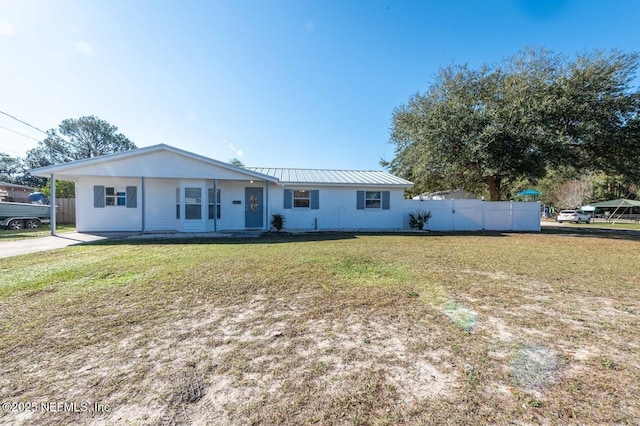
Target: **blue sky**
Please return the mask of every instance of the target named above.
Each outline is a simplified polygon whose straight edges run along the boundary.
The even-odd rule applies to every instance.
[[[57,127],[63,119],[95,115],[113,124],[139,147],[163,143],[223,161],[238,158],[248,166],[353,169],[380,169],[379,160],[393,158],[393,146],[389,142],[392,112],[415,92],[426,92],[438,69],[453,64],[495,64],[528,46],[543,47],[568,56],[594,49],[617,49],[628,53],[640,48],[640,1],[592,0],[358,1],[310,1],[230,0],[226,1],[94,0],[0,0],[0,109],[43,130]],[[21,157],[45,135],[0,113],[0,152]]]

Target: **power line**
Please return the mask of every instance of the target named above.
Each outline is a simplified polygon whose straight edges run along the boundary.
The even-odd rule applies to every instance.
[[[0,125],[0,128],[11,132],[27,138],[31,139],[35,141],[40,141],[37,139],[22,133],[16,131]]]
[[[32,128],[46,135],[48,133],[30,124],[11,115],[5,112],[0,110],[0,113],[5,115],[15,120]]]

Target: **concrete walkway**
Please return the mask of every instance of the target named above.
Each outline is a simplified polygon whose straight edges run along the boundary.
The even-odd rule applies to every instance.
[[[78,244],[105,239],[107,236],[78,233],[62,233],[57,236],[40,237],[40,238],[9,241],[4,241],[0,242],[0,258],[4,258],[38,252],[56,249]]]

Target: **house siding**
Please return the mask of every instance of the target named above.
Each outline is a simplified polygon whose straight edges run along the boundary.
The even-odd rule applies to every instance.
[[[313,230],[360,229],[399,229],[403,228],[404,188],[372,187],[363,188],[359,186],[337,187],[303,185],[290,185],[286,189],[297,189],[318,190],[319,209],[303,208],[284,208],[284,195],[286,190],[281,187],[277,187],[272,192],[271,214],[280,213],[286,218],[285,229]],[[362,190],[371,191],[389,191],[389,209],[357,209],[357,193]]]
[[[268,212],[266,211],[267,207],[267,197],[264,183],[260,182],[251,183],[247,182],[218,181],[218,188],[221,192],[221,217],[217,222],[217,228],[219,231],[230,230],[240,230],[245,229],[245,187],[259,187],[263,188],[263,213],[265,216],[265,223],[267,223],[266,219]],[[209,225],[209,230],[213,230],[213,220]]]
[[[180,188],[180,180],[174,179],[151,179],[145,178],[145,231],[164,231],[177,230],[176,209],[176,188]]]
[[[141,198],[140,200],[141,193],[140,189],[141,181],[139,178],[116,178],[82,177],[77,180],[76,185],[76,227],[78,232],[107,231],[140,231],[142,228],[142,209],[140,208]],[[114,206],[94,207],[94,186],[126,188],[128,186],[134,186],[138,187],[137,195],[137,208],[126,208],[126,205],[122,206]]]
[[[206,232],[245,229],[245,187],[263,187],[264,201],[263,209],[264,215],[264,222],[268,223],[268,207],[265,183],[248,182],[218,181],[216,186],[220,191],[221,218],[215,220],[208,218],[208,189],[214,189],[214,179],[144,179],[145,232],[159,231]],[[76,225],[79,232],[112,231],[142,231],[142,178],[115,178],[83,177],[78,179],[76,184],[77,198],[77,216]],[[94,186],[113,187],[136,187],[136,207],[113,206],[95,207]],[[200,188],[202,192],[202,212],[200,220],[186,220],[184,206],[181,206],[181,219],[176,219],[176,189],[180,189],[181,200],[184,204],[184,188]]]

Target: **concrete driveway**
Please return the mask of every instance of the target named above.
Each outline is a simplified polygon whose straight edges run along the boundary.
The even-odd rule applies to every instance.
[[[159,240],[176,239],[203,238],[255,238],[263,234],[263,231],[241,231],[194,233],[162,232],[156,233],[126,232],[85,233],[70,232],[58,234],[56,237],[52,236],[30,239],[7,241],[0,241],[0,258],[4,258],[49,250],[95,241],[106,239],[126,239],[134,242],[141,239],[155,239]]]
[[[52,236],[21,240],[7,241],[0,242],[0,258],[4,258],[32,253],[60,248],[83,243],[100,240],[107,238],[107,236],[78,233],[63,233],[56,236]]]

